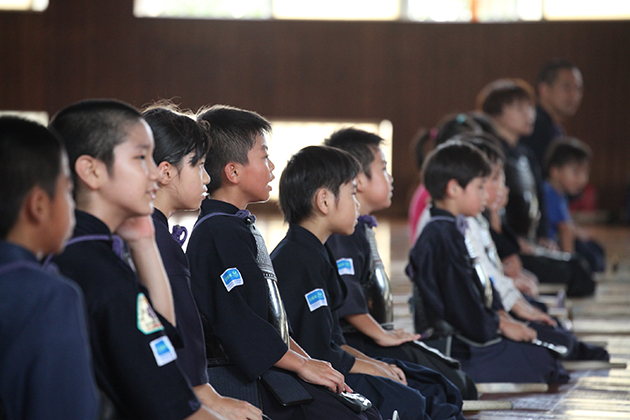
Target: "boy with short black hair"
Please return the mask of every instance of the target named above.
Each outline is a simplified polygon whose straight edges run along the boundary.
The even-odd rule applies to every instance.
[[[74,236],[63,254],[53,260],[63,273],[79,284],[85,294],[97,383],[103,393],[113,404],[115,416],[127,418],[176,419],[219,419],[201,405],[176,362],[177,356],[174,348],[180,340],[174,328],[175,320],[171,291],[155,240],[151,216],[158,172],[152,157],[153,137],[150,129],[137,110],[126,104],[115,100],[86,100],[67,107],[54,116],[50,124],[61,136],[67,148],[74,177],[77,206]],[[129,265],[121,238],[126,242],[133,265]]]
[[[474,253],[469,250],[470,233],[465,217],[478,215],[485,204],[484,180],[492,171],[486,158],[474,146],[458,141],[448,141],[431,153],[424,165],[424,183],[433,200],[430,219],[410,253],[410,261],[407,272],[419,292],[428,325],[436,330],[437,336],[443,336],[451,340],[451,355],[461,361],[463,370],[478,382],[567,382],[568,376],[558,361],[547,349],[526,343],[536,339],[536,332],[519,323],[509,322],[498,313],[503,310],[500,298],[489,279],[476,273],[479,268]]]
[[[0,117],[0,177],[6,181],[0,191],[0,302],[0,418],[15,419],[96,419],[99,412],[99,404],[93,376],[82,294],[76,285],[66,279],[45,271],[38,262],[44,255],[61,252],[74,227],[72,188],[67,156],[58,138],[41,125],[15,117]]]
[[[371,213],[390,207],[391,203],[393,178],[388,173],[386,160],[380,147],[384,140],[376,134],[353,128],[346,128],[335,132],[324,143],[348,152],[359,160],[361,169],[356,179],[357,185],[356,197],[360,205],[360,217],[352,235],[333,234],[326,243],[336,258],[339,273],[348,287],[348,296],[338,312],[346,341],[351,346],[372,357],[389,357],[410,362],[436,370],[456,385],[464,398],[469,400],[478,399],[474,382],[458,368],[458,363],[435,354],[433,349],[429,350],[421,344],[411,342],[420,338],[419,334],[410,334],[401,329],[393,330],[393,299],[389,279],[379,256],[375,236],[376,219]]]
[[[587,145],[576,138],[562,137],[553,141],[549,147],[545,162],[545,172],[546,180],[543,187],[545,193],[547,218],[549,223],[549,238],[556,241],[559,245],[561,250],[570,253],[576,252],[586,258],[594,272],[605,271],[605,257],[603,247],[589,237],[588,233],[576,226],[573,222],[568,206],[568,196],[575,196],[582,192],[588,182],[590,165],[591,151]]]
[[[344,406],[324,388],[313,385],[322,385],[338,393],[349,390],[342,375],[325,362],[313,359],[291,338],[283,303],[277,290],[276,277],[263,239],[254,224],[255,218],[244,208],[250,203],[268,201],[274,166],[269,159],[266,136],[271,128],[269,122],[256,113],[227,106],[217,105],[198,112],[197,118],[207,122],[212,143],[206,162],[206,167],[211,179],[208,189],[210,197],[203,201],[199,218],[191,235],[187,251],[191,272],[191,284],[204,327],[209,363],[210,382],[223,394],[244,399],[240,392],[247,388],[254,388],[255,394],[249,402],[262,407],[263,412],[275,420],[300,418],[309,419],[354,419],[381,418],[373,407],[358,415]],[[229,392],[222,391],[212,380],[215,371],[230,377],[231,383],[240,382]],[[312,395],[312,402],[296,400],[293,404],[283,405],[284,394],[302,394],[305,390]],[[259,377],[267,386],[258,386]],[[281,384],[272,379],[281,377]]]
[[[344,300],[347,290],[339,275],[334,257],[325,243],[332,234],[353,234],[359,206],[355,198],[356,187],[355,178],[360,168],[352,156],[341,150],[324,146],[311,146],[303,149],[294,155],[288,163],[280,179],[280,206],[289,225],[288,233],[272,253],[272,260],[278,276],[278,283],[296,339],[311,355],[328,361],[346,376],[346,380],[356,391],[365,395],[376,404],[380,411],[387,414],[397,409],[403,419],[423,418],[428,415],[432,418],[461,418],[461,395],[455,387],[435,371],[393,359],[377,360],[369,357],[346,344],[341,331],[336,311]]]

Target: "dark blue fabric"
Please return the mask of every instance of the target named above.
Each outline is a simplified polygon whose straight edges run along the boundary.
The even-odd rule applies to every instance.
[[[348,287],[348,295],[337,313],[342,327],[345,322],[342,317],[347,315],[368,313],[367,305],[362,286],[369,279],[371,251],[370,246],[365,234],[366,221],[359,220],[352,235],[343,235],[335,234],[330,236],[326,243],[331,250],[336,260],[347,258],[353,261],[354,275],[344,273],[341,277]],[[464,399],[477,399],[476,387],[471,379],[460,369],[445,362],[438,356],[412,343],[405,343],[401,345],[392,347],[384,347],[377,344],[369,337],[359,332],[344,333],[344,337],[349,345],[372,357],[386,357],[409,362],[432,369],[442,374],[458,388]]]
[[[342,373],[347,373],[352,366],[347,367],[342,356],[339,361],[338,351],[345,353],[337,339],[340,329],[337,320],[336,311],[344,300],[343,280],[339,277],[333,254],[311,232],[298,225],[291,224],[285,237],[271,254],[281,294],[286,304],[287,314],[293,327],[295,340],[314,358],[326,360],[341,368]],[[461,395],[455,386],[435,371],[420,366],[387,359],[386,363],[395,363],[400,366],[408,377],[409,387],[385,378],[359,374],[346,374],[346,381],[356,391],[368,397],[379,410],[386,415],[397,409],[403,418],[463,419],[461,411]],[[315,289],[322,289],[327,299],[327,305],[314,309],[310,307],[305,295]],[[428,402],[422,392],[427,392]]]
[[[191,233],[187,251],[191,272],[191,288],[198,308],[201,314],[207,341],[218,341],[229,358],[251,382],[280,360],[288,349],[278,332],[268,320],[267,295],[267,285],[262,273],[256,262],[257,250],[255,240],[244,219],[229,216],[217,215],[200,222]],[[199,220],[209,214],[217,212],[235,214],[240,210],[231,204],[217,200],[205,199],[202,204]],[[220,276],[230,268],[237,268],[243,280],[243,285],[233,287],[229,292]]]
[[[407,272],[412,273],[411,279],[419,290],[427,316],[432,324],[441,320],[448,322],[464,337],[478,343],[484,343],[498,338],[499,317],[497,313],[484,305],[483,299],[473,267],[467,252],[463,237],[453,222],[439,220],[427,224],[410,253],[410,260]],[[477,348],[454,337],[452,356],[461,361],[463,370],[477,382],[567,382],[568,375],[548,350],[524,343],[515,342],[504,338],[499,343]],[[434,207],[431,211],[431,216],[449,216],[448,212]]]
[[[559,223],[567,223],[571,222],[571,215],[569,211],[568,199],[567,199],[566,195],[561,194],[546,181],[544,184],[544,190],[546,202],[546,208],[548,223],[548,232],[549,238],[558,241],[557,233]]]
[[[82,293],[76,285],[64,278],[51,275],[38,266],[35,256],[22,247],[0,240],[0,268],[16,262],[28,263],[22,267],[9,270],[0,274],[0,396],[8,419],[51,419],[68,420],[95,419],[98,415],[99,403],[93,375]]]
[[[539,105],[536,106],[536,118],[533,131],[529,136],[525,136],[520,139],[520,142],[528,147],[533,153],[539,166],[543,167],[545,154],[551,142],[556,138],[564,135],[564,129],[553,121],[550,115]]]
[[[193,387],[208,383],[205,343],[200,318],[190,287],[190,273],[186,256],[179,243],[169,232],[167,217],[156,208],[152,216],[154,223],[156,240],[171,287],[173,298],[177,323],[177,328],[183,340],[183,348],[177,350],[179,365]]]
[[[165,336],[165,331],[175,330],[161,318],[164,328],[147,334],[140,330],[138,324],[138,299],[142,293],[151,302],[147,290],[140,282],[131,267],[114,253],[111,242],[101,241],[85,241],[68,246],[62,255],[52,259],[63,274],[77,282],[84,292],[88,314],[89,328],[97,385],[110,398],[122,418],[182,419],[197,411],[201,406],[176,360],[159,367],[153,354],[150,343]],[[74,236],[95,235],[111,235],[109,229],[102,221],[87,213],[76,210],[76,224]]]

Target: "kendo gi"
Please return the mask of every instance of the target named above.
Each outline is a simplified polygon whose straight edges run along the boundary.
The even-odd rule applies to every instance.
[[[536,115],[533,132],[528,136],[521,137],[520,142],[528,147],[532,152],[540,168],[543,167],[545,154],[549,146],[554,139],[563,135],[564,135],[564,129],[560,125],[555,123],[549,114],[540,105],[536,105]]]
[[[333,234],[326,242],[336,259],[338,270],[348,290],[347,297],[337,312],[346,342],[352,347],[372,357],[387,357],[414,363],[434,370],[442,374],[458,388],[465,400],[477,399],[476,387],[472,379],[461,370],[458,363],[453,363],[453,359],[447,359],[421,344],[409,342],[398,346],[386,347],[378,345],[374,340],[352,327],[344,318],[349,315],[370,314],[384,329],[391,329],[393,325],[393,299],[389,279],[382,265],[374,260],[373,255],[378,256],[378,251],[373,252],[367,234],[374,235],[373,228],[377,225],[374,216],[360,216],[353,235]]]
[[[190,287],[190,272],[187,258],[178,240],[182,232],[174,228],[173,234],[169,233],[168,220],[161,210],[155,209],[152,217],[154,224],[156,240],[159,249],[166,273],[169,279],[173,298],[177,327],[183,343],[183,347],[177,349],[178,362],[181,369],[193,387],[208,383],[207,364],[203,332],[199,315]],[[182,242],[186,239],[184,235]]]
[[[294,338],[312,357],[328,361],[346,377],[346,381],[353,390],[367,396],[385,416],[397,409],[402,419],[461,419],[461,395],[454,385],[437,372],[420,366],[391,359],[379,359],[386,363],[395,364],[405,372],[409,386],[405,386],[390,379],[370,375],[349,373],[356,359],[340,347],[345,343],[336,312],[348,292],[338,273],[334,257],[327,246],[323,245],[315,235],[299,225],[291,224],[285,237],[271,254],[272,259],[278,278],[278,284],[294,333]]]
[[[481,264],[499,295],[504,309],[509,312],[518,299],[523,299],[540,308],[544,304],[533,299],[528,299],[520,293],[514,284],[513,280],[505,275],[494,243],[491,237],[488,221],[481,214],[476,217],[468,217],[467,219],[470,230],[472,244]],[[537,322],[520,319],[517,315],[512,314],[513,317],[527,323],[529,327],[537,331],[538,338],[542,341],[566,347],[568,352],[562,357],[567,360],[609,360],[608,352],[603,348],[582,342],[569,331],[563,328],[559,321],[556,327]]]
[[[499,316],[497,311],[503,309],[499,295],[489,282],[483,285],[477,275],[466,244],[464,235],[458,228],[455,217],[447,211],[433,207],[430,211],[432,218],[424,228],[418,240],[410,252],[410,261],[407,272],[420,294],[428,324],[440,331],[444,321],[455,331],[448,332],[452,338],[451,356],[461,361],[463,370],[477,382],[535,382],[564,383],[570,378],[557,359],[548,349],[528,343],[512,341],[499,335]]]
[[[102,221],[87,213],[77,210],[74,234],[63,254],[52,260],[63,274],[77,282],[83,291],[87,305],[90,338],[97,384],[115,407],[115,418],[128,419],[184,419],[200,409],[201,404],[190,387],[176,360],[177,356],[174,347],[182,343],[173,343],[169,337],[177,338],[177,333],[171,324],[153,310],[147,289],[139,282],[137,275],[120,253],[120,238],[112,235],[109,229]],[[87,240],[73,243],[82,238]]]
[[[33,419],[84,420],[97,418],[99,411],[99,402],[93,375],[86,323],[83,297],[78,287],[68,280],[51,274],[42,269],[32,252],[20,246],[4,241],[0,242],[0,418],[17,419]]]
[[[202,203],[198,221],[191,234],[187,250],[190,265],[192,291],[200,313],[206,341],[206,347],[210,365],[230,364],[236,368],[236,373],[246,386],[256,383],[257,379],[268,372],[288,352],[288,346],[279,329],[281,317],[270,315],[270,305],[284,313],[283,301],[271,302],[270,291],[267,280],[257,261],[258,247],[251,229],[253,218],[236,216],[240,209],[230,203],[206,198]],[[279,369],[292,377],[298,387],[306,389],[314,398],[311,402],[283,407],[266,386],[259,386],[263,412],[274,420],[290,419],[379,419],[381,415],[373,408],[359,415],[345,407],[321,387],[304,382],[292,373]],[[221,394],[236,397],[240,395],[218,390]],[[214,385],[211,376],[210,383]]]

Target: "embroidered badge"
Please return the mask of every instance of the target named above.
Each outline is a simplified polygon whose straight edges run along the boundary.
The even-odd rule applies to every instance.
[[[237,268],[229,268],[220,276],[228,292],[230,292],[234,287],[239,286],[244,284],[241,274]]]
[[[337,261],[337,267],[340,275],[354,275],[355,273],[354,269],[353,260],[350,258],[342,258],[338,260]]]
[[[158,366],[162,366],[171,362],[177,359],[177,355],[176,352],[167,336],[163,336],[150,342],[150,346]]]
[[[139,293],[137,296],[137,326],[140,331],[147,335],[164,329],[157,315],[149,303],[149,301],[143,293]]]
[[[310,292],[305,295],[310,311],[312,312],[319,308],[323,306],[328,306],[326,297],[324,292],[321,288],[317,288]]]

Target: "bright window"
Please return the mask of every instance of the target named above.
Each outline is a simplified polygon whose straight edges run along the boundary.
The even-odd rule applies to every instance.
[[[22,10],[41,11],[45,10],[48,6],[48,0],[0,0],[0,10]]]

